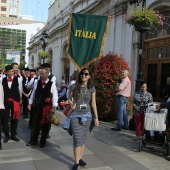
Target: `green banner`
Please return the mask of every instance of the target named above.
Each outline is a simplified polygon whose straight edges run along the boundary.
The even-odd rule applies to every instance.
[[[106,16],[87,14],[83,14],[71,13],[69,18],[68,39],[68,50],[67,48],[68,57],[74,64],[77,68],[79,70],[80,70],[85,67],[98,60],[102,57],[102,53],[104,48],[104,44],[106,39],[107,31],[111,18],[110,16]]]

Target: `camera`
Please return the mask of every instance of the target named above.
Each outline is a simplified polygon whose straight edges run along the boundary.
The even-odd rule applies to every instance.
[[[87,109],[87,105],[85,104],[84,104],[80,105],[80,107],[81,110],[84,109],[82,110]]]

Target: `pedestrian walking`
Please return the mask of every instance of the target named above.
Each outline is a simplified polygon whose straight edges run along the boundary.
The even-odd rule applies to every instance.
[[[127,70],[123,70],[125,71],[122,71],[122,80],[118,88],[117,96],[116,100],[117,104],[117,108],[118,120],[116,127],[112,128],[111,129],[111,130],[120,131],[122,130],[120,129],[124,129],[127,130],[128,128],[128,117],[126,109],[126,106],[128,101],[128,97],[130,97],[131,93],[131,82],[128,76],[129,76],[129,72]],[[123,121],[124,123],[122,126]]]
[[[51,125],[51,124],[47,118],[47,116],[49,113],[50,112],[54,113],[58,104],[57,102],[58,100],[58,95],[56,87],[54,83],[48,79],[49,73],[49,69],[47,68],[41,68],[40,75],[40,79],[34,83],[34,88],[30,97],[29,102],[28,108],[29,110],[33,109],[31,108],[32,103],[34,105],[33,110],[32,124],[31,129],[31,135],[29,143],[26,144],[26,146],[28,146],[37,145],[39,132],[41,130],[42,132],[40,142],[40,148],[44,148],[46,145],[46,139],[48,135]]]
[[[16,142],[21,141],[16,137],[17,133],[17,131],[16,133],[18,123],[18,119],[20,115],[20,104],[22,97],[22,86],[21,82],[16,75],[15,77],[14,75],[14,71],[12,66],[11,65],[7,65],[5,68],[7,75],[7,77],[4,77],[2,81],[2,83],[4,91],[4,97],[5,113],[3,117],[3,126],[5,134],[5,137],[3,141],[5,143],[7,143],[9,139],[9,128],[8,121],[10,116],[11,122],[11,126],[10,130],[11,134],[11,140],[18,141]]]
[[[84,167],[86,166],[86,163],[82,160],[83,152],[84,154],[85,143],[87,132],[91,123],[92,119],[91,107],[92,107],[94,115],[96,119],[95,124],[98,128],[99,124],[97,111],[96,104],[96,91],[94,86],[93,85],[92,75],[89,69],[85,68],[80,71],[76,84],[73,84],[70,88],[69,98],[68,100],[69,104],[71,104],[73,110],[70,116],[70,127],[73,134],[73,146],[75,162],[74,167],[73,165],[72,170],[77,170],[79,166]],[[91,101],[91,105],[89,104]]]
[[[152,94],[147,91],[147,86],[146,82],[142,81],[140,84],[140,90],[135,93],[132,101],[134,107],[134,111],[136,126],[136,138],[135,136],[134,140],[139,140],[140,138],[140,136],[144,136],[144,114],[146,110],[146,109],[148,106],[148,104],[153,102],[153,99]]]

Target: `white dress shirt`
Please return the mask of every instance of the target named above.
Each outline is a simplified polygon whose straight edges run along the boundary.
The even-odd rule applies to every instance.
[[[2,84],[0,82],[0,109],[4,109],[5,108],[4,105],[4,93]]]
[[[58,106],[58,94],[55,83],[53,82],[51,87],[52,99],[53,106],[56,107]],[[33,104],[35,96],[35,92],[37,88],[38,82],[37,80],[34,84],[34,87],[31,95],[28,101],[30,105]],[[44,82],[48,83],[49,79],[48,79]],[[44,88],[46,86],[43,85],[42,87]]]
[[[56,84],[56,76],[53,75],[52,79],[51,80],[52,82]],[[48,74],[51,75],[51,72]]]
[[[19,88],[19,92],[21,96],[23,90],[22,83],[21,79],[18,77],[18,81],[19,87],[18,85]],[[9,89],[11,89],[12,83],[13,82],[7,82],[8,84]],[[13,79],[14,77],[15,76],[10,77]],[[3,78],[2,81],[3,83]],[[7,78],[8,78],[8,77],[7,76]]]
[[[27,86],[29,88],[35,83],[34,80],[37,81],[39,79],[35,79],[36,76],[35,76],[32,78],[31,79],[28,83]]]

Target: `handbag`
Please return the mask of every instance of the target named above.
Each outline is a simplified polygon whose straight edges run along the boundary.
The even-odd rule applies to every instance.
[[[69,117],[73,109],[72,110],[71,104],[68,104],[64,107],[66,108],[63,113],[66,117]]]
[[[57,126],[59,125],[59,119],[55,114],[51,113],[47,116],[47,119],[53,124]]]
[[[160,113],[150,112],[145,113],[145,117],[144,126],[146,130],[161,131],[165,131],[166,127],[165,120],[166,122],[167,109],[162,109],[161,108]]]
[[[71,106],[71,104],[68,104],[64,107],[66,108],[63,113],[66,117],[68,117],[72,114],[71,113],[73,110]],[[77,102],[80,101],[83,96],[87,93],[88,89],[87,88],[85,92],[77,101]]]

